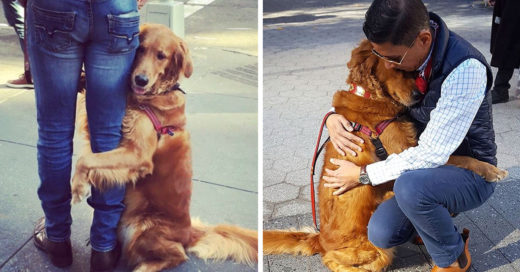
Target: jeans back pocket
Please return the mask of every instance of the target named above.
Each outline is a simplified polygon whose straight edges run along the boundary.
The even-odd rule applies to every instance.
[[[131,12],[117,15],[111,14],[107,14],[108,24],[108,33],[112,36],[109,51],[113,53],[118,53],[127,52],[137,48],[139,42],[138,38],[139,32],[139,14],[136,10]]]
[[[72,38],[70,34],[74,28],[76,13],[74,12],[66,12],[46,10],[33,4],[31,7],[34,14],[34,25],[37,39],[36,40],[38,44],[49,50],[57,52],[69,48],[72,42]]]

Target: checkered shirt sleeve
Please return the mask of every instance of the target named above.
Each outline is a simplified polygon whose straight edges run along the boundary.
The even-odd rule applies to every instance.
[[[441,95],[434,110],[430,114],[430,119],[424,131],[420,136],[417,147],[411,147],[398,154],[392,154],[385,160],[368,165],[366,171],[373,185],[381,184],[397,178],[406,171],[424,168],[433,168],[443,165],[448,161],[449,157],[457,148],[463,140],[484,98],[487,79],[485,65],[475,59],[468,59],[455,68],[444,81],[441,87]]]

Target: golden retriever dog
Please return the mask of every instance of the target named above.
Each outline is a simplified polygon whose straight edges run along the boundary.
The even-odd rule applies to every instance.
[[[318,191],[321,228],[319,234],[311,230],[263,231],[264,254],[280,254],[284,253],[306,255],[321,254],[323,263],[332,271],[383,271],[391,264],[393,256],[392,249],[383,249],[372,245],[368,239],[367,228],[370,217],[380,203],[393,196],[392,191],[393,183],[388,183],[377,186],[364,185],[358,186],[337,197],[332,194],[334,189],[324,187],[324,180],[321,178]],[[347,64],[350,72],[346,83],[360,85],[371,94],[370,99],[345,91],[339,91],[334,95],[332,104],[335,108],[336,112],[345,116],[347,120],[365,125],[374,131],[377,124],[385,120],[391,119],[403,113],[407,106],[414,104],[418,97],[412,93],[415,88],[415,78],[409,74],[384,67],[384,63],[371,53],[371,44],[365,39],[352,53],[351,61]],[[412,122],[403,116],[390,123],[380,136],[381,141],[389,154],[401,152],[409,147],[417,145],[416,131]],[[345,159],[359,165],[366,165],[379,160],[369,136],[359,132],[354,133],[364,139],[363,150],[355,157],[348,154],[344,156],[340,155],[330,142],[326,145],[324,167],[334,170],[338,167],[330,162],[330,158]],[[447,163],[472,170],[489,181],[496,181],[505,177],[508,173],[487,163],[469,157],[452,156]]]
[[[149,24],[142,27],[139,35],[140,45],[137,51],[131,76],[132,91],[129,95],[126,113],[122,126],[123,137],[118,148],[105,153],[92,153],[90,149],[86,116],[84,112],[79,113],[81,129],[85,134],[87,142],[86,148],[77,162],[72,184],[73,203],[78,202],[88,193],[90,185],[101,189],[116,186],[124,186],[128,184],[125,199],[126,208],[122,215],[118,230],[124,258],[135,271],[156,271],[177,266],[188,259],[187,253],[191,253],[203,259],[230,259],[253,266],[257,259],[257,232],[228,225],[206,226],[191,218],[189,209],[192,190],[192,167],[189,134],[185,129],[186,122],[184,93],[178,86],[179,80],[183,77],[189,78],[193,70],[188,48],[185,43],[165,26]],[[164,129],[156,129],[146,111],[152,111]],[[84,105],[79,105],[77,109],[84,110]]]

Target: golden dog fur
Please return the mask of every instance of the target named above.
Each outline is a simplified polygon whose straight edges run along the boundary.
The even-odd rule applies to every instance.
[[[367,228],[370,217],[380,203],[392,196],[393,181],[377,186],[364,185],[356,187],[339,196],[332,196],[334,189],[324,187],[324,182],[321,178],[318,191],[321,228],[319,234],[311,230],[264,231],[264,254],[280,254],[285,253],[306,255],[321,254],[323,263],[332,271],[384,271],[392,262],[392,249],[382,249],[371,244],[367,235]],[[332,104],[338,114],[342,114],[348,120],[366,125],[373,131],[379,122],[392,118],[403,112],[407,106],[413,104],[412,91],[415,87],[415,78],[405,73],[384,67],[384,63],[371,53],[371,44],[365,39],[352,53],[352,57],[348,65],[350,72],[346,83],[355,83],[371,93],[371,98],[367,99],[345,91],[339,91],[334,95]],[[416,132],[413,123],[404,117],[400,117],[389,125],[381,135],[380,139],[389,154],[401,152],[409,147],[417,145]],[[349,155],[341,156],[330,142],[326,145],[324,168],[335,169],[338,167],[329,162],[331,158],[346,159],[358,165],[366,165],[379,160],[368,136],[360,132],[354,134],[364,139],[363,150],[356,157]],[[487,163],[469,157],[452,156],[447,163],[472,170],[490,181],[496,181],[505,177],[508,173]]]
[[[178,265],[188,259],[187,251],[203,259],[230,259],[251,265],[257,261],[257,232],[229,225],[205,226],[197,220],[191,220],[189,208],[192,190],[192,167],[189,134],[184,128],[186,123],[185,111],[185,97],[182,92],[170,89],[183,77],[190,77],[193,69],[187,46],[166,27],[159,25],[144,25],[140,33],[140,45],[137,51],[131,78],[144,74],[149,78],[149,84],[137,87],[133,81],[133,92],[128,97],[127,109],[122,126],[122,139],[118,148],[105,153],[92,153],[89,144],[88,128],[84,106],[81,98],[78,107],[81,130],[85,133],[87,144],[83,153],[77,162],[72,184],[73,202],[77,202],[88,193],[89,185],[102,189],[117,186],[124,186],[128,184],[125,199],[126,208],[122,215],[119,225],[119,233],[123,254],[130,266],[134,267],[135,271],[157,271]],[[143,104],[150,107],[163,125],[171,125],[178,127],[173,136],[157,134],[150,119],[138,106]]]

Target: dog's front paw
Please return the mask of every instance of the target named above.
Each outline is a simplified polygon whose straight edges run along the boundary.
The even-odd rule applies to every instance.
[[[88,182],[84,179],[80,178],[81,175],[79,173],[75,173],[75,174],[72,180],[71,189],[72,199],[71,203],[74,204],[81,202],[84,197],[88,195],[89,191],[89,187]]]
[[[484,176],[485,180],[489,182],[496,182],[505,179],[508,175],[508,171],[506,170],[501,169],[497,167],[496,167],[491,171],[487,171]]]

